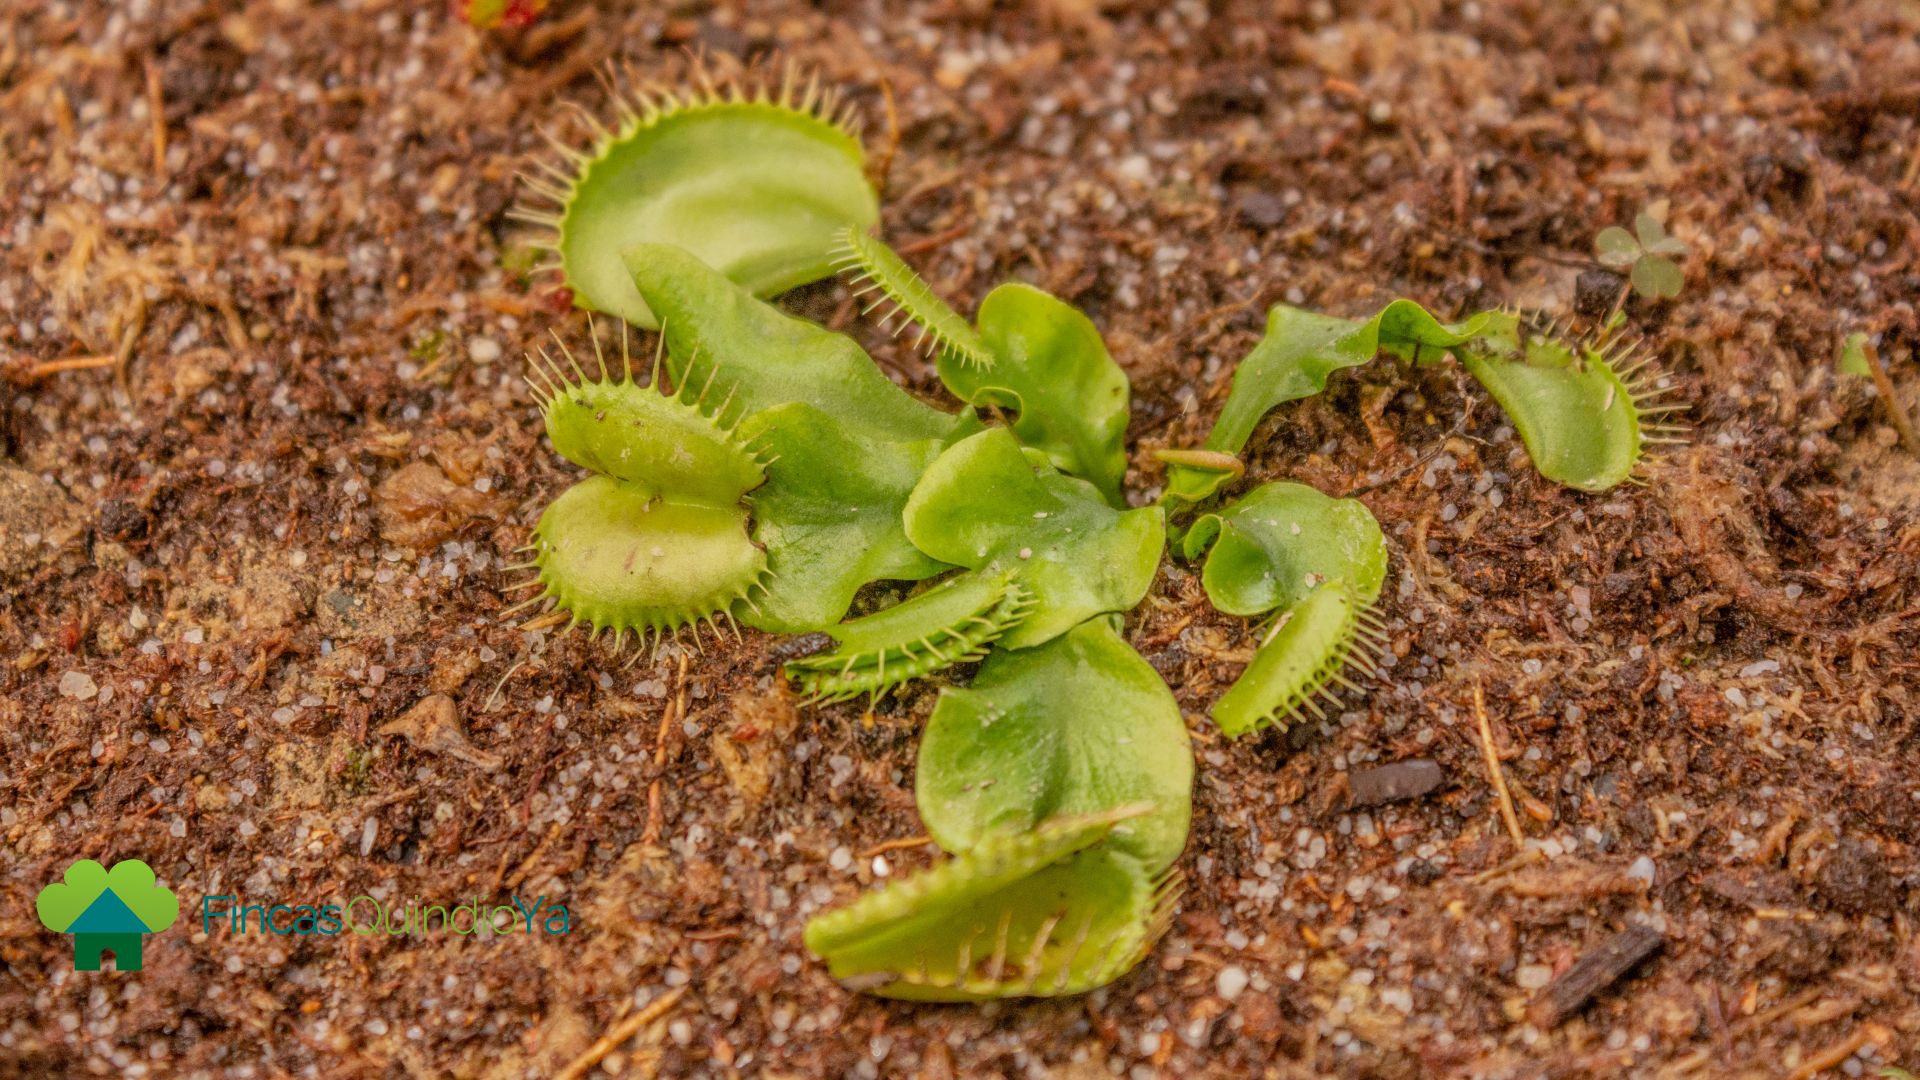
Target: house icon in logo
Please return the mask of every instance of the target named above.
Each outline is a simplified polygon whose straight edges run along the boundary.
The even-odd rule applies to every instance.
[[[104,954],[112,953],[117,971],[141,971],[143,935],[166,929],[178,919],[178,899],[172,891],[156,885],[154,872],[140,860],[122,860],[109,870],[94,860],[80,860],[68,868],[62,881],[44,887],[36,899],[36,911],[42,923],[51,930],[72,935],[75,971],[101,971]]]

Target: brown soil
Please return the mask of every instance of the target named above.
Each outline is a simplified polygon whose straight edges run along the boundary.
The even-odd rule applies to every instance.
[[[0,1072],[22,1075],[547,1076],[617,1034],[597,1070],[669,1076],[1798,1076],[1920,1066],[1920,682],[1920,482],[1866,380],[1835,377],[1838,341],[1866,329],[1915,411],[1920,184],[1920,15],[1910,3],[1437,3],[1173,5],[1056,0],[1028,11],[957,0],[874,20],[879,5],[650,6],[561,0],[531,32],[476,34],[427,1],[21,0],[0,16],[0,813]],[[585,330],[519,276],[512,177],[569,96],[600,104],[594,69],[616,57],[671,82],[689,49],[792,56],[853,89],[890,164],[885,225],[940,290],[968,303],[1015,275],[1082,304],[1135,380],[1135,491],[1159,482],[1152,448],[1197,443],[1274,300],[1358,315],[1399,294],[1451,313],[1505,301],[1571,314],[1593,234],[1661,197],[1692,253],[1678,301],[1627,306],[1693,407],[1694,439],[1641,486],[1588,497],[1541,482],[1478,389],[1378,362],[1272,419],[1254,440],[1253,473],[1363,494],[1393,540],[1390,677],[1330,724],[1229,744],[1204,719],[1245,633],[1172,564],[1129,629],[1187,709],[1200,764],[1184,910],[1148,962],[1105,991],[1058,1002],[915,1008],[844,993],[799,944],[806,915],[931,857],[913,838],[912,759],[933,686],[881,708],[796,709],[773,684],[766,637],[624,665],[594,644],[502,620],[511,553],[570,470],[542,446],[516,358],[551,327]],[[499,939],[202,934],[200,897],[238,893],[251,903],[506,897],[564,902],[573,932]],[[143,974],[80,974],[31,912],[34,893],[76,857],[145,859],[183,898],[182,924],[148,941]],[[1561,1017],[1535,990],[1632,924],[1660,930],[1665,949]],[[887,367],[933,397],[928,368],[855,317],[841,285],[821,284],[788,302],[867,341]],[[1358,771],[1407,756],[1437,759],[1442,786],[1407,802],[1350,808]],[[1532,858],[1518,863],[1484,764],[1473,696],[1479,687]]]

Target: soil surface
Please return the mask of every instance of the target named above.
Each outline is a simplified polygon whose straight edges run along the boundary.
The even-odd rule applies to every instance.
[[[1870,380],[1836,373],[1841,339],[1869,332],[1908,412],[1920,412],[1920,12],[1909,2],[1172,3],[646,5],[560,0],[528,30],[478,33],[427,0],[12,0],[0,14],[0,1073],[9,1075],[528,1076],[567,1070],[670,1077],[1853,1076],[1920,1064],[1920,470]],[[1199,758],[1184,907],[1146,963],[1105,990],[1066,1000],[946,1008],[885,1003],[841,990],[799,942],[808,915],[932,859],[912,806],[913,756],[937,683],[863,710],[800,707],[781,689],[764,635],[631,660],[508,609],[515,547],[574,470],[545,449],[520,356],[552,328],[578,340],[586,320],[528,277],[514,173],[607,99],[594,74],[612,59],[673,86],[700,49],[719,67],[776,53],[816,69],[862,104],[890,240],[965,310],[1003,279],[1028,279],[1085,308],[1135,382],[1131,490],[1145,501],[1164,477],[1153,449],[1198,444],[1274,301],[1360,316],[1403,294],[1450,315],[1506,302],[1569,317],[1605,316],[1620,283],[1590,273],[1593,235],[1659,199],[1689,251],[1679,298],[1624,308],[1691,408],[1693,435],[1634,486],[1587,496],[1541,481],[1496,407],[1449,368],[1362,367],[1268,419],[1250,447],[1251,480],[1290,477],[1365,500],[1392,541],[1387,676],[1324,724],[1228,743],[1204,715],[1245,657],[1246,623],[1212,612],[1190,567],[1170,562],[1127,630],[1179,695]],[[140,974],[74,973],[67,941],[36,923],[33,896],[76,858],[146,860],[182,900],[181,924],[148,940]],[[566,935],[240,935],[200,914],[207,895],[251,904],[528,902],[566,907]],[[785,302],[855,336],[915,391],[941,396],[927,363],[859,317],[842,284],[820,283]],[[1488,740],[1506,777],[1518,848],[1485,764]]]

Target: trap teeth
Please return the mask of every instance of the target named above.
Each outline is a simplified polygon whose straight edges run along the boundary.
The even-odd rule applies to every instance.
[[[573,105],[589,136],[585,150],[546,131],[547,155],[524,172],[520,183],[527,197],[517,212],[560,257],[561,281],[581,308],[611,313],[645,329],[658,325],[621,262],[621,251],[640,243],[668,243],[688,250],[757,296],[769,296],[831,274],[834,231],[841,225],[869,227],[878,221],[878,200],[868,180],[857,125],[836,94],[821,92],[816,80],[783,75],[775,87],[760,77],[718,79],[701,63],[692,74],[697,88],[686,92],[644,85],[629,71],[599,73],[614,111],[609,121]]]
[[[927,283],[892,250],[861,228],[849,227],[839,235],[840,250],[835,262],[838,273],[858,272],[853,281],[857,297],[879,294],[863,307],[863,316],[890,305],[879,327],[896,337],[911,326],[918,329],[913,348],[936,352],[973,368],[992,368],[995,360],[968,321],[938,297]]]
[[[840,643],[834,650],[791,661],[785,667],[805,697],[827,704],[866,694],[874,701],[900,684],[984,655],[989,645],[1022,621],[1032,605],[1031,592],[1011,577],[969,574],[954,578],[900,604],[840,625],[833,634]]]
[[[1317,589],[1284,613],[1283,620],[1256,651],[1255,656],[1232,686],[1216,701],[1211,714],[1225,735],[1240,736],[1268,726],[1289,727],[1291,718],[1304,711],[1325,722],[1329,717],[1318,701],[1325,695],[1336,710],[1342,707],[1338,700],[1325,694],[1328,684],[1334,681],[1358,689],[1340,673],[1349,663],[1371,674],[1374,666],[1366,660],[1361,615],[1367,609],[1345,582],[1334,582]]]

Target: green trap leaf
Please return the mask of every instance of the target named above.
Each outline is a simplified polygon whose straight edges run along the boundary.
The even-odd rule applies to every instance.
[[[893,883],[809,922],[804,938],[809,949],[826,960],[833,975],[851,989],[907,1000],[962,1001],[1081,993],[1111,981],[1132,967],[1163,931],[1179,892],[1179,877],[1149,874],[1135,859],[1100,844],[1118,823],[1145,811],[1142,807],[1123,807],[1097,815],[1046,822],[1031,830],[996,834],[938,867]]]
[[[1331,372],[1369,362],[1383,349],[1416,363],[1441,357],[1447,349],[1473,338],[1487,317],[1477,316],[1457,324],[1442,324],[1412,301],[1395,300],[1370,320],[1349,320],[1318,314],[1282,304],[1271,308],[1265,335],[1235,371],[1229,397],[1203,448],[1228,455],[1239,454],[1261,419],[1277,405],[1321,393]],[[1230,471],[1177,463],[1170,466],[1166,491],[1169,498],[1197,503],[1216,492],[1231,476]]]
[[[1207,554],[1201,581],[1214,606],[1225,613],[1248,616],[1294,605],[1328,580],[1345,579],[1365,603],[1377,597],[1386,572],[1387,552],[1384,537],[1374,516],[1356,499],[1336,499],[1303,484],[1284,482],[1263,484],[1227,508],[1197,518],[1183,539],[1185,557],[1193,559]]]
[[[769,296],[830,274],[837,235],[849,225],[865,229],[878,219],[877,199],[865,175],[862,147],[836,97],[790,74],[780,87],[707,84],[694,93],[640,89],[616,95],[617,116],[585,153],[557,145],[557,156],[524,181],[535,198],[515,215],[547,231],[563,283],[580,306],[617,315],[632,324],[650,329],[659,326],[659,313],[636,291],[622,257],[637,245],[671,245],[683,249],[753,295]]]

